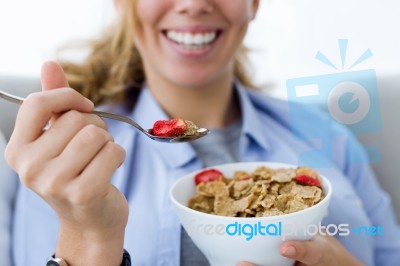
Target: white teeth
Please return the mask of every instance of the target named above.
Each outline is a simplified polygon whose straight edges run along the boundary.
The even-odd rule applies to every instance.
[[[194,44],[194,36],[193,36],[190,34],[187,33],[182,36],[184,36],[183,39],[183,43],[187,45],[191,45]]]
[[[216,32],[204,33],[198,33],[194,34],[190,33],[184,33],[176,31],[167,31],[167,36],[169,39],[186,47],[192,48],[196,48],[203,47],[209,44],[215,40],[216,38]]]

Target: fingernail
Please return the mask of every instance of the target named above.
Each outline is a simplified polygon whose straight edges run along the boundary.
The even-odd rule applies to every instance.
[[[251,264],[244,262],[240,262],[235,265],[237,266],[248,266]]]
[[[290,257],[292,257],[296,255],[296,249],[292,246],[291,246],[287,247],[287,248],[283,250],[282,255]]]

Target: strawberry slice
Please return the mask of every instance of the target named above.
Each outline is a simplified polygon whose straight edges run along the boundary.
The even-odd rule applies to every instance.
[[[155,136],[168,137],[178,136],[183,134],[186,131],[187,127],[185,120],[177,118],[176,119],[168,120],[159,120],[154,123],[153,127],[152,132]]]
[[[197,174],[196,175],[194,179],[196,186],[200,184],[201,183],[206,183],[212,181],[214,181],[220,179],[223,175],[221,172],[215,169],[207,169],[209,170],[205,170]]]
[[[303,185],[312,186],[314,186],[321,187],[321,184],[319,180],[313,177],[306,175],[299,175],[294,179],[299,183]]]
[[[240,177],[239,181],[245,181],[250,179],[252,177],[248,176],[245,176],[241,178]]]

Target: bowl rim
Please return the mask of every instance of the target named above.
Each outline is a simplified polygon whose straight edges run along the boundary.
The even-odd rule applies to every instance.
[[[190,177],[194,178],[195,175],[200,172],[209,169],[218,169],[221,167],[230,167],[234,165],[246,165],[250,164],[259,165],[263,164],[268,167],[268,165],[274,165],[289,168],[296,168],[301,166],[286,163],[267,161],[257,161],[253,162],[242,162],[222,164],[217,165],[200,169],[187,174],[180,178],[175,181],[171,187],[169,191],[169,197],[175,206],[193,214],[202,216],[205,218],[217,218],[223,220],[231,221],[236,219],[242,221],[271,220],[275,220],[283,217],[288,218],[304,215],[309,212],[317,208],[324,203],[329,203],[330,199],[332,195],[332,187],[331,183],[328,178],[320,174],[320,176],[323,181],[324,187],[322,188],[324,192],[326,191],[328,192],[322,200],[316,204],[308,208],[295,212],[287,214],[270,216],[260,217],[238,217],[224,216],[212,214],[205,213],[198,211],[192,209],[178,202],[173,195],[173,192],[177,185],[184,180],[189,179]]]

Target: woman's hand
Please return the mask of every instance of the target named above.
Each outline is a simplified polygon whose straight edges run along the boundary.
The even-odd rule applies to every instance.
[[[349,253],[341,244],[341,243],[331,236],[316,235],[315,237],[307,241],[287,241],[281,245],[280,250],[281,255],[294,260],[297,261],[295,266],[340,266],[344,265],[349,266],[362,266],[363,264]],[[241,262],[236,266],[254,266],[254,264],[246,262]]]
[[[124,160],[125,156],[124,150],[113,142],[112,136],[108,133],[105,122],[97,116],[88,113],[93,109],[93,103],[88,100],[68,86],[64,73],[60,66],[53,62],[47,62],[42,69],[42,85],[44,92],[34,93],[27,97],[19,110],[14,131],[6,150],[6,159],[10,165],[19,175],[22,183],[43,198],[56,212],[60,220],[60,232],[56,255],[63,258],[72,265],[119,265],[122,259],[124,235],[128,214],[128,205],[124,196],[110,182],[111,176]],[[49,129],[43,130],[49,120],[51,125]]]

